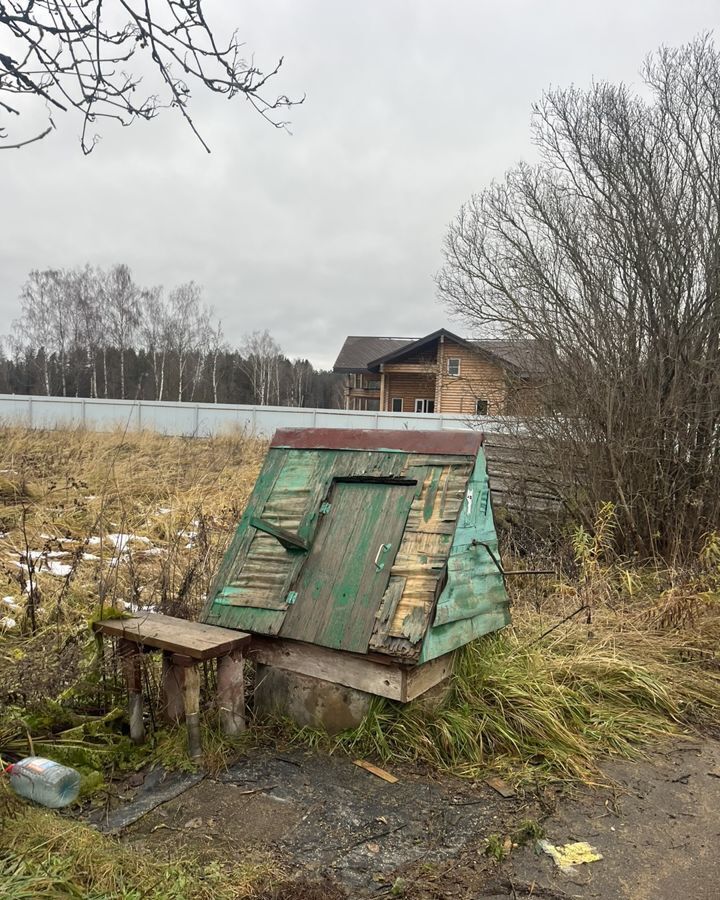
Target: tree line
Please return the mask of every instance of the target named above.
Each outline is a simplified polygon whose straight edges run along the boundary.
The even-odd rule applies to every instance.
[[[0,392],[39,395],[318,407],[338,408],[343,396],[339,377],[330,372],[316,370],[307,359],[288,359],[269,331],[248,333],[237,348],[231,348],[224,338],[221,322],[203,299],[201,287],[191,281],[167,290],[161,287],[145,288],[136,283],[128,266],[120,263],[108,269],[91,268],[32,270],[20,294],[20,315],[4,342],[0,372]]]

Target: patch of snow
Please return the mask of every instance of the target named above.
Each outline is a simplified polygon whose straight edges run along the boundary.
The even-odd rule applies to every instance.
[[[144,558],[145,557],[161,556],[167,554],[167,549],[159,547],[151,547],[147,549],[139,551],[137,555]]]
[[[0,618],[0,629],[7,630],[15,628],[17,624],[16,620],[8,616]]]
[[[20,609],[19,605],[12,596],[7,596],[2,598],[1,602],[6,606],[12,610],[16,610]]]
[[[172,513],[172,509],[167,507],[159,507],[157,511],[159,513],[157,514],[166,515]]]
[[[47,569],[49,573],[57,577],[64,577],[70,574],[73,569],[72,565],[59,562],[52,560],[47,560]]]
[[[114,545],[118,552],[123,553],[130,542],[136,542],[151,545],[151,540],[144,536],[137,535],[130,533],[109,533],[107,537]]]
[[[82,559],[85,561],[99,561],[100,557],[96,555],[86,552],[82,554]]]
[[[86,540],[87,545],[92,546],[99,546],[102,542],[101,538],[97,536],[91,536]]]
[[[140,606],[139,604],[131,602],[122,601],[125,609],[135,614],[141,615],[143,613],[157,613],[157,606],[153,605]]]
[[[31,550],[22,553],[21,557],[24,559],[29,559],[35,561],[43,559],[45,555],[44,551]]]

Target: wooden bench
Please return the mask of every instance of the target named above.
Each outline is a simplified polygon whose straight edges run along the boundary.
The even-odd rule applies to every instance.
[[[142,701],[141,660],[143,652],[157,650],[163,651],[162,685],[164,718],[170,722],[178,722],[184,717],[187,726],[189,754],[195,760],[202,756],[199,721],[200,677],[199,662],[218,658],[217,692],[221,726],[226,734],[234,735],[245,729],[243,654],[252,637],[246,633],[153,613],[138,613],[129,618],[101,620],[93,625],[97,633],[119,639],[119,650],[129,694],[130,738],[136,743],[143,743],[145,736]]]

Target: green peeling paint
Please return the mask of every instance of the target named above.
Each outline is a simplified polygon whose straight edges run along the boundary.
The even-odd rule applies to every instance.
[[[433,622],[424,640],[419,662],[430,660],[468,643],[476,637],[504,627],[510,622],[509,604],[502,576],[486,547],[499,559],[498,545],[490,500],[489,482],[484,454],[481,449],[469,482],[448,558],[448,580],[438,602]]]
[[[367,651],[370,629],[379,611],[413,498],[419,498],[426,483],[421,514],[423,522],[429,522],[445,499],[442,459],[408,467],[409,453],[390,451],[303,450],[272,447],[211,589],[201,621],[264,635],[279,635],[361,653]],[[438,538],[444,556],[447,552],[447,581],[428,629],[426,614],[408,614],[404,626],[409,642],[421,645],[420,662],[430,660],[509,623],[508,602],[502,577],[484,544],[497,556],[497,539],[493,521],[485,459],[481,450],[467,486],[455,532]],[[277,594],[254,590],[252,578],[239,578],[258,530],[252,520],[270,523],[264,527],[286,537],[288,517],[300,520],[295,533],[309,550],[285,549],[270,574],[279,574]],[[405,488],[379,483],[342,481],[354,477],[395,477],[400,475],[418,482]]]

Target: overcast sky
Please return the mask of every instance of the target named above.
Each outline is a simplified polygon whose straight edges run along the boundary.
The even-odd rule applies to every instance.
[[[209,156],[173,110],[127,129],[105,125],[102,143],[86,158],[78,144],[79,121],[69,116],[57,118],[58,130],[42,143],[0,154],[0,309],[5,333],[18,313],[18,291],[31,268],[128,263],[141,285],[172,285],[192,279],[200,283],[234,345],[253,329],[269,329],[289,356],[309,357],[318,367],[331,365],[346,334],[421,335],[451,322],[436,299],[433,277],[440,265],[443,233],[465,199],[522,159],[532,159],[529,124],[531,105],[549,85],[588,85],[592,78],[636,82],[643,57],[662,43],[677,45],[708,29],[720,34],[719,0],[494,0],[252,0],[206,0],[207,14],[221,35],[237,27],[260,66],[270,67],[279,54],[286,59],[275,90],[308,99],[290,112],[292,135],[271,128],[241,99],[230,102],[195,94],[191,111],[212,152]]]

